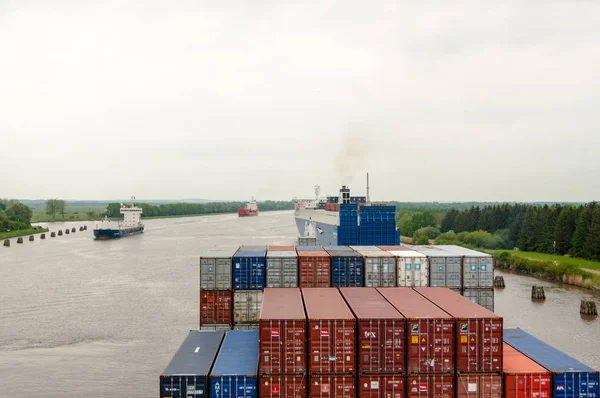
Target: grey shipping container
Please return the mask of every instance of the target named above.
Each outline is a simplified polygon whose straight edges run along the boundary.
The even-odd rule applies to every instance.
[[[390,253],[382,250],[374,246],[352,246],[350,247],[364,257],[364,287],[396,287],[396,257]]]
[[[259,328],[259,324],[257,323],[254,323],[250,324],[236,324],[233,328],[233,330],[258,330]]]
[[[468,289],[464,288],[462,295],[472,301],[489,310],[493,312],[494,310],[494,292],[493,288],[489,289]]]
[[[313,246],[317,245],[317,239],[314,237],[299,237],[298,240],[298,245],[296,245],[300,247],[305,246]]]
[[[188,335],[160,377],[159,385],[161,398],[171,397],[172,398],[201,398],[208,397],[209,383],[208,377],[215,361],[218,352],[225,333],[222,331],[190,331]]]
[[[406,246],[429,257],[429,287],[447,287],[455,289],[462,289],[462,256],[431,246]]]
[[[226,331],[231,330],[231,325],[227,324],[210,324],[208,325],[202,325],[200,326],[200,330],[207,331],[215,330],[219,330]]]
[[[200,288],[204,290],[228,290],[232,288],[232,258],[239,248],[226,249],[217,249],[209,250],[202,254],[200,258]]]
[[[437,248],[463,256],[463,288],[493,288],[494,268],[493,258],[491,255],[462,247],[453,245],[438,245]]]
[[[233,305],[233,320],[235,327],[239,324],[258,324],[263,295],[263,290],[234,290]]]
[[[278,288],[287,287],[298,287],[298,256],[296,251],[268,251],[266,257],[266,287]]]

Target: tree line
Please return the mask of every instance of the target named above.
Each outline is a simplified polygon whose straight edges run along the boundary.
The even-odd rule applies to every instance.
[[[570,255],[587,259],[600,260],[600,206],[595,201],[587,204],[577,206],[556,204],[551,206],[547,205],[540,206],[521,204],[506,204],[481,208],[477,206],[461,211],[453,209],[448,212],[441,223],[441,229],[445,234],[440,235],[441,239],[456,239],[462,242],[470,233],[473,239],[481,238],[485,245],[485,233],[493,234],[496,244],[505,248],[517,247],[524,251],[533,251],[552,254],[556,248],[557,255]]]
[[[0,232],[6,232],[18,230],[22,230],[31,228],[31,220],[32,212],[30,208],[23,204],[15,200],[0,199]]]
[[[63,221],[65,217],[65,214],[66,204],[65,200],[55,199],[49,199],[47,200],[46,201],[46,214],[50,216],[54,219],[56,219],[56,215],[58,214],[62,215]]]
[[[143,208],[143,217],[153,217],[176,216],[228,213],[235,213],[239,208],[244,206],[246,203],[238,202],[217,202],[213,203],[180,203],[153,205],[145,203],[136,203],[136,206]],[[293,203],[290,201],[265,201],[258,203],[259,211],[285,210],[289,210],[293,209]],[[120,203],[109,203],[106,212],[107,217],[118,218],[123,217],[120,213]]]

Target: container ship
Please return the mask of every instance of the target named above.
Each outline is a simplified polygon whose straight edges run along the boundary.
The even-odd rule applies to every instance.
[[[107,216],[105,216],[105,220],[102,222],[100,227],[93,230],[94,237],[99,240],[112,239],[124,237],[145,232],[144,231],[144,226],[141,220],[141,216],[143,209],[137,206],[133,203],[128,207],[121,203],[120,214],[124,214],[124,218],[123,222],[119,222],[116,228],[113,228]]]
[[[241,217],[253,216],[257,216],[259,212],[256,200],[255,201],[253,197],[252,200],[246,203],[245,207],[239,209],[238,212],[238,216]]]
[[[295,210],[294,217],[301,238],[312,238],[316,240],[316,244],[323,246],[350,245],[398,245],[400,241],[400,232],[396,227],[395,206],[388,206],[384,204],[371,203],[369,196],[369,184],[367,175],[367,196],[351,196],[349,186],[341,186],[338,196],[328,196],[325,200],[319,199],[320,187],[315,185],[315,199],[300,199],[294,198]]]

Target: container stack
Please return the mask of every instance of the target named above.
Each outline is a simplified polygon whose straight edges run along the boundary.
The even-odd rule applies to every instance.
[[[266,246],[241,246],[233,257],[233,286],[234,290],[233,299],[233,321],[234,329],[257,329],[265,281]]]
[[[355,245],[359,243],[358,209],[357,204],[340,204],[339,220],[340,222],[337,228],[337,240],[338,245]]]
[[[348,246],[331,246],[323,248],[331,258],[331,287],[360,287],[364,286],[364,270],[363,257]]]
[[[488,254],[453,245],[439,245],[434,247],[462,256],[463,284],[462,295],[476,303],[491,311],[494,311],[494,289],[493,284],[494,274],[493,257]]]
[[[199,321],[200,329],[205,330],[216,329],[227,330],[232,328],[233,320],[232,259],[239,248],[227,248],[213,249],[206,252],[200,257],[200,314]]]
[[[307,246],[305,247],[298,247],[297,249],[299,264],[299,286],[303,288],[330,287],[331,285],[331,259],[329,254],[319,246]]]
[[[396,258],[390,253],[382,250],[375,246],[351,246],[351,248],[360,254],[364,258],[365,270],[365,281],[364,285],[367,287],[392,287],[396,286]]]
[[[552,375],[551,391],[553,397],[585,397],[590,398],[599,396],[599,372],[591,368],[520,329],[504,329],[504,342],[530,359],[534,361],[546,370]]]
[[[258,330],[234,330],[226,332],[226,334],[210,375],[210,397],[218,397],[256,398],[258,389],[258,334]],[[188,393],[187,397],[194,396]]]
[[[523,354],[513,348],[504,342],[503,349],[503,374],[505,390],[505,398],[550,398],[552,395],[552,376],[550,372]]]
[[[267,265],[266,268],[266,287],[274,288],[293,287],[298,287],[298,256],[294,246],[268,246],[266,258]]]
[[[439,307],[454,318],[455,326],[455,375],[456,397],[491,398],[502,398],[503,345],[502,341],[503,331],[503,319],[492,312],[453,292],[448,289],[438,288],[414,288],[415,291]]]
[[[396,287],[429,287],[429,260],[427,256],[414,250],[409,250],[400,246],[379,246],[379,248],[388,252],[396,257],[397,279]]]
[[[406,318],[407,385],[408,397],[417,397],[442,396],[450,398],[454,396],[454,332],[455,322],[451,316],[412,289],[384,288],[378,288],[378,292],[396,309]]]
[[[340,292],[357,320],[357,350],[356,354],[357,362],[357,370],[358,398],[388,397],[403,398],[405,394],[406,349],[405,344],[406,320],[375,288],[340,288]]]
[[[306,397],[307,374],[306,347],[307,338],[306,333],[307,324],[301,292],[298,288],[281,289],[273,288],[265,288],[259,324],[259,346],[260,360],[259,364],[260,384],[260,397]]]
[[[361,206],[360,211],[359,245],[373,245],[377,244],[386,245],[391,245],[398,244],[397,239],[395,206]]]
[[[337,289],[308,288],[302,290],[308,322],[308,389],[309,397],[318,397],[329,396],[339,398],[354,398],[356,385],[356,320]]]
[[[463,279],[462,278],[462,256],[431,246],[407,246],[408,248],[423,254],[427,256],[429,260],[429,287],[446,287],[462,294]]]

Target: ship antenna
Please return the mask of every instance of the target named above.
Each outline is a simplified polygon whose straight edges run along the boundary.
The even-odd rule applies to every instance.
[[[371,204],[370,200],[370,196],[369,189],[370,191],[369,182],[369,173],[367,173],[367,199],[366,197],[367,205],[370,206]]]

